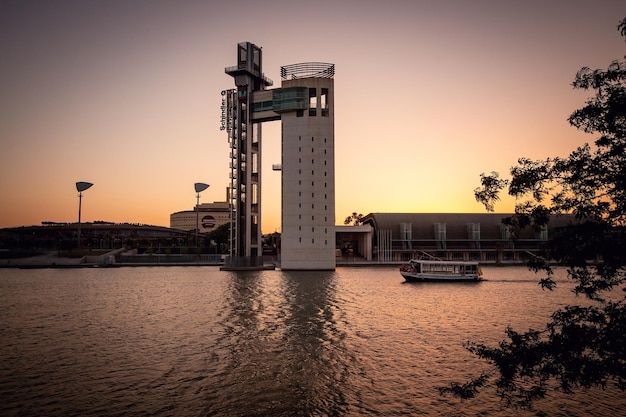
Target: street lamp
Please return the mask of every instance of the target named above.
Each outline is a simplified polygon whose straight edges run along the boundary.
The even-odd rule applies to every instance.
[[[203,183],[195,183],[194,186],[196,193],[197,202],[196,207],[196,249],[198,246],[199,224],[199,204],[200,192],[201,192],[207,189],[210,185]]]
[[[81,216],[82,196],[82,192],[90,188],[93,184],[88,182],[84,182],[80,181],[82,182],[76,182],[76,188],[79,193],[79,199],[78,222],[78,231],[77,235],[78,241],[78,247],[80,250],[81,246]]]

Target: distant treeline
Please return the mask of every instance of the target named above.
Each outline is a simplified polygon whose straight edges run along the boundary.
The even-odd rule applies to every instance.
[[[80,224],[89,225],[87,224],[110,225],[120,225],[141,226],[152,226],[154,225],[139,223],[130,223],[126,222],[120,223],[106,221],[98,220],[91,222],[83,222]],[[42,226],[62,226],[77,225],[77,222],[60,222],[46,221],[42,221]]]
[[[46,221],[42,221],[42,225],[45,226],[66,226],[68,225],[77,224],[77,222],[60,222]],[[103,224],[112,225],[116,224],[115,222],[111,222],[98,220],[97,221],[89,222],[84,222],[84,224]]]

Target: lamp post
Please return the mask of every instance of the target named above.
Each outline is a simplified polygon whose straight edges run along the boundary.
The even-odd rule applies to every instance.
[[[78,246],[79,250],[82,247],[81,242],[81,216],[82,196],[82,192],[94,185],[88,182],[84,182],[80,181],[81,182],[76,182],[76,188],[79,193],[79,199],[78,222],[78,233],[77,231]]]
[[[196,197],[197,201],[195,211],[196,209],[196,248],[198,248],[199,223],[199,204],[200,192],[204,191],[205,190],[209,187],[209,185],[204,183],[194,183],[194,188],[196,192]]]

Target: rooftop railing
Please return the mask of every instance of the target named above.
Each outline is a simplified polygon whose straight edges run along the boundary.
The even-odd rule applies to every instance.
[[[302,63],[287,65],[281,67],[281,76],[282,80],[309,78],[333,78],[335,71],[335,65],[330,63],[314,62],[305,62],[307,63]]]

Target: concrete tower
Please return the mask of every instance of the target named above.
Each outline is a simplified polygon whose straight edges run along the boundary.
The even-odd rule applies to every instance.
[[[335,270],[335,227],[334,140],[334,64],[314,62],[290,65],[281,67],[282,88],[266,90],[273,83],[262,74],[262,52],[260,47],[248,42],[238,44],[238,63],[236,67],[227,67],[225,72],[235,78],[236,89],[222,91],[222,130],[228,131],[231,148],[231,232],[230,258],[226,266],[230,268],[263,267],[261,231],[261,123],[281,119],[282,127],[282,142],[281,173],[282,182],[281,249],[280,269],[291,270]]]
[[[262,52],[261,48],[249,42],[238,43],[237,52],[237,66],[225,68],[225,72],[234,78],[236,89],[228,91],[228,113],[229,137],[231,148],[231,204],[232,208],[231,229],[231,253],[230,260],[231,266],[244,267],[262,265],[261,206],[261,124],[253,119],[253,93],[272,85],[272,81],[265,77],[262,72]]]
[[[295,269],[328,270],[335,269],[335,196],[334,163],[334,65],[323,63],[304,63],[281,67],[282,91],[304,99],[304,108],[281,112],[282,132],[282,200],[281,269],[286,270]]]

